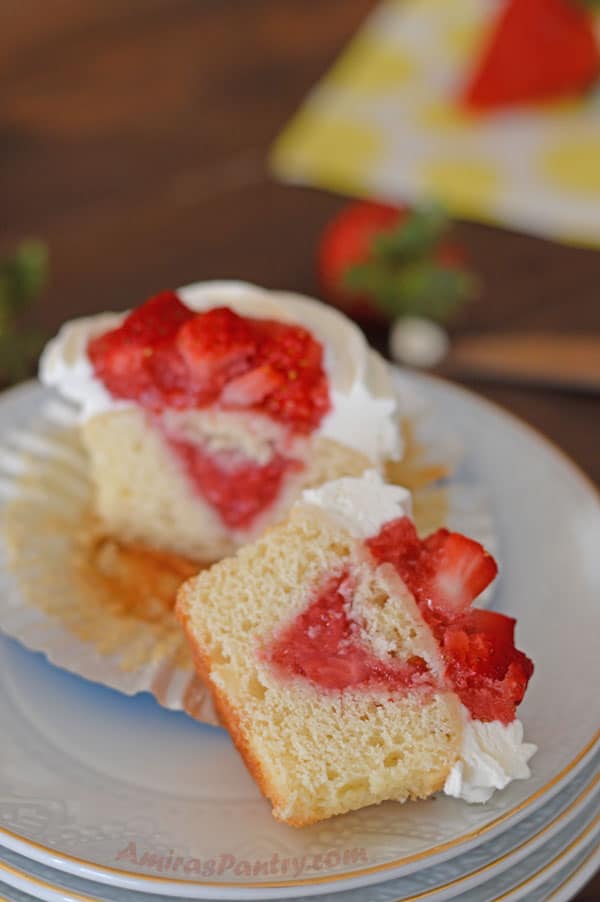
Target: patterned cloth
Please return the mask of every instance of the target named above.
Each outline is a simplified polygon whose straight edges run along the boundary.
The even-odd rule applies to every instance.
[[[483,115],[471,115],[459,109],[455,100],[476,59],[500,0],[387,0],[379,6],[276,142],[270,161],[281,179],[347,193],[408,201],[436,196],[454,215],[502,225],[568,242],[600,247],[600,88],[580,99]]]

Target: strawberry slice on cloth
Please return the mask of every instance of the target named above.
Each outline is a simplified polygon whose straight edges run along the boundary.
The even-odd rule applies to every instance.
[[[462,96],[463,103],[470,109],[485,110],[526,103],[548,101],[579,94],[600,77],[600,48],[594,30],[593,8],[599,6],[598,0],[507,0],[501,10],[479,63]]]
[[[319,282],[325,298],[352,316],[369,320],[390,319],[409,314],[444,321],[466,301],[477,293],[477,281],[464,267],[465,256],[462,248],[446,239],[448,224],[446,216],[438,206],[424,205],[418,208],[395,207],[369,201],[357,201],[349,204],[328,224],[320,240],[317,265]]]

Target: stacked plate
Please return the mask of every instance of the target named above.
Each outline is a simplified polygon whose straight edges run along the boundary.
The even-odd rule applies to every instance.
[[[0,643],[0,898],[19,900],[140,900],[319,898],[339,902],[391,902],[397,900],[561,900],[571,898],[600,865],[598,693],[600,666],[597,645],[600,593],[600,506],[595,491],[566,459],[523,424],[467,392],[435,380],[415,376],[415,385],[461,436],[467,450],[460,478],[486,486],[496,520],[502,576],[493,600],[494,607],[519,616],[518,640],[536,662],[536,672],[520,713],[528,739],[538,744],[531,780],[515,782],[484,806],[470,806],[447,797],[401,806],[390,802],[298,831],[275,822],[224,731],[160,708],[148,694],[129,698],[56,669],[44,659],[5,637]]]

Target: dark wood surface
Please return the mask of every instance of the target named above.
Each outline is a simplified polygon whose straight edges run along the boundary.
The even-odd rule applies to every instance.
[[[131,306],[159,289],[211,277],[239,278],[315,294],[314,247],[321,228],[343,201],[326,193],[275,184],[265,166],[266,149],[314,82],[320,77],[373,5],[372,0],[53,0],[20,0],[3,4],[0,31],[0,251],[27,235],[47,239],[52,257],[52,280],[35,322],[51,334],[65,317]],[[487,227],[460,223],[457,228],[485,285],[484,298],[457,322],[456,332],[518,330],[600,332],[600,252],[567,247]],[[596,483],[600,482],[600,404],[592,397],[469,384],[538,428],[569,454]],[[577,899],[600,899],[600,882],[597,878]]]

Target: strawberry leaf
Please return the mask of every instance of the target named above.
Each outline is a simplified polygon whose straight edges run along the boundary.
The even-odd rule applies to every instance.
[[[432,203],[418,207],[394,229],[382,233],[376,236],[373,241],[371,254],[373,259],[385,262],[400,261],[427,255],[434,250],[448,227],[448,220],[444,209],[437,204]]]
[[[46,246],[40,242],[29,240],[21,243],[13,255],[0,261],[0,382],[15,382],[27,376],[32,362],[39,352],[43,344],[43,338],[40,334],[21,332],[18,327],[18,317],[38,296],[46,282],[48,266],[48,256]]]
[[[478,282],[468,271],[444,267],[428,261],[419,261],[399,267],[384,267],[375,261],[354,266],[347,271],[344,280],[345,287],[359,294],[365,294],[372,298],[385,313],[392,318],[402,315],[412,314],[427,317],[442,322],[446,321],[465,303],[478,294]]]
[[[4,316],[11,312],[16,312],[21,310],[34,300],[41,291],[46,281],[48,265],[48,256],[46,246],[39,241],[29,240],[21,243],[16,252],[12,256],[0,261],[0,310]]]

